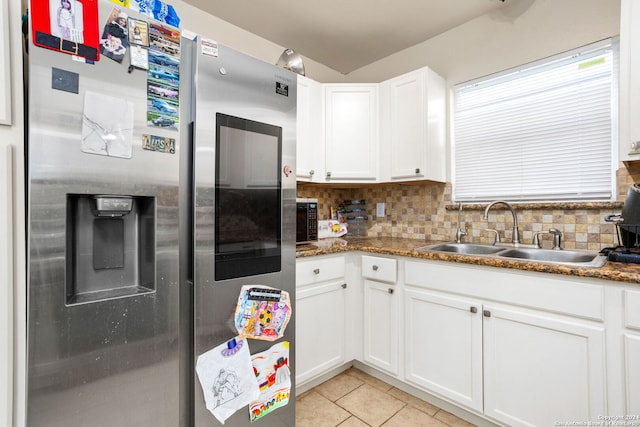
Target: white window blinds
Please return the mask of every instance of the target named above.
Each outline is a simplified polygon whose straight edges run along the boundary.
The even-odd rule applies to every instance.
[[[454,197],[456,201],[486,201],[498,199],[532,201],[541,200],[609,200],[613,195],[617,131],[617,47],[610,42],[590,46],[455,87],[454,134],[455,144]]]

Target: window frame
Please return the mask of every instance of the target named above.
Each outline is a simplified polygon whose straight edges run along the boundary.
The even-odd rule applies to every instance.
[[[619,115],[618,110],[619,72],[619,42],[618,37],[612,37],[555,55],[455,85],[451,88],[452,118],[450,127],[451,135],[452,198],[453,202],[482,203],[500,199],[516,202],[529,202],[533,203],[552,202],[578,202],[611,201],[616,199],[616,172],[618,164],[618,127]],[[523,195],[505,194],[479,195],[481,196],[470,195],[467,186],[467,194],[460,195],[458,184],[458,150],[456,136],[459,93],[472,88],[484,88],[493,86],[500,83],[513,82],[520,78],[527,77],[549,70],[558,69],[568,63],[581,64],[593,57],[597,58],[610,49],[612,62],[611,70],[610,115],[609,149],[610,158],[607,163],[608,171],[608,194],[604,195],[585,196],[575,191],[566,194],[552,195],[553,190],[546,194],[540,193],[536,195],[529,194]],[[526,158],[522,156],[514,156],[511,161],[521,161]],[[526,178],[520,177],[520,182],[529,182]],[[473,165],[474,160],[468,160],[468,165]],[[502,146],[508,149],[508,144]],[[547,189],[553,188],[547,185]]]

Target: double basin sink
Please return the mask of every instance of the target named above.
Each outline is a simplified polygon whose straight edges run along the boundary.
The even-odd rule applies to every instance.
[[[487,256],[498,259],[509,259],[523,261],[529,261],[550,263],[571,266],[576,266],[596,268],[603,266],[607,260],[606,256],[602,255],[597,252],[581,251],[577,250],[557,250],[512,246],[501,246],[465,243],[444,243],[418,248],[416,250],[422,252],[426,251],[452,253],[467,255],[483,256]]]

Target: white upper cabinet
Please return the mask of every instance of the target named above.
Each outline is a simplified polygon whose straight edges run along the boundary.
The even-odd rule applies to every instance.
[[[329,182],[376,182],[378,174],[378,84],[325,84],[324,89],[325,111],[325,164],[326,168],[325,179]]]
[[[427,67],[385,81],[380,84],[380,105],[381,137],[380,141],[381,153],[380,162],[381,181],[396,181],[423,180],[446,181],[445,110],[445,80]]]
[[[620,104],[619,117],[619,161],[640,160],[640,102],[640,25],[640,2],[633,0],[621,0],[620,40],[620,66],[619,99]]]
[[[319,182],[324,181],[324,147],[322,130],[322,84],[303,76],[298,76],[297,93],[297,142],[296,173],[298,181]]]

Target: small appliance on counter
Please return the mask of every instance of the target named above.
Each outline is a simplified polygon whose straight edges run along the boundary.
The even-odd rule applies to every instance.
[[[296,244],[304,244],[316,241],[318,240],[318,200],[309,198],[296,198]]]
[[[619,246],[611,248],[605,248],[601,252],[607,256],[609,261],[640,264],[640,185],[634,184],[628,189],[627,196],[621,214],[617,215],[609,215],[605,220],[616,224]]]

